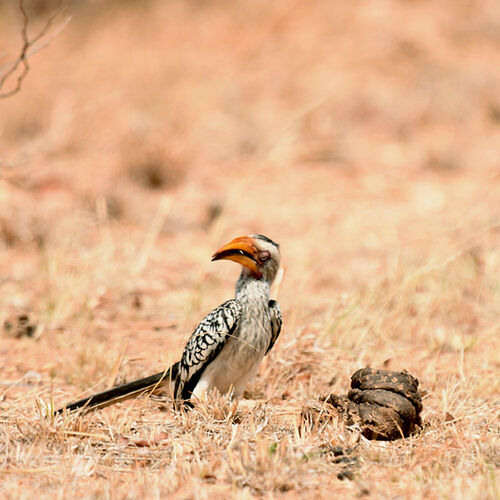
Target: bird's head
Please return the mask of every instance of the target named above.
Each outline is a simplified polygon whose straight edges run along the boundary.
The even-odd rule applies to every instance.
[[[219,249],[212,257],[212,261],[225,259],[237,262],[243,266],[243,272],[251,276],[256,279],[268,281],[269,283],[273,282],[280,265],[280,252],[279,245],[263,235],[252,235],[237,237]]]

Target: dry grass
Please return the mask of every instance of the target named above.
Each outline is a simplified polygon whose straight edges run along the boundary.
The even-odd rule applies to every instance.
[[[272,3],[258,0],[119,3],[72,6],[73,21],[45,51],[32,58],[32,70],[20,95],[2,103],[0,118],[0,322],[27,313],[35,329],[31,338],[0,332],[0,497],[5,498],[177,498],[334,497],[489,499],[499,497],[500,307],[500,101],[499,10],[493,0],[476,3],[455,0],[351,2],[289,0]],[[192,327],[208,310],[231,296],[237,266],[208,262],[212,251],[229,237],[250,232],[267,234],[282,244],[286,275],[277,291],[284,314],[284,333],[238,407],[215,394],[211,404],[184,414],[147,398],[81,417],[51,418],[51,407],[107,385],[158,371],[177,358]],[[335,419],[327,425],[305,425],[300,418],[301,407],[321,394],[346,391],[350,374],[363,365],[408,370],[420,379],[424,393],[424,432],[402,442],[370,443]],[[13,11],[2,4],[0,24],[8,55],[17,42]],[[332,446],[353,450],[353,480],[340,480]]]

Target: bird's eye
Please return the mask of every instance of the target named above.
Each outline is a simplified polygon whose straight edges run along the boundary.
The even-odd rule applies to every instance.
[[[270,253],[266,251],[259,253],[259,259],[262,263],[263,262],[267,261],[270,257]]]

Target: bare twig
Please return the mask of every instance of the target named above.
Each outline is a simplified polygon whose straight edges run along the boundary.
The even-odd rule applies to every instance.
[[[19,54],[15,60],[4,65],[0,70],[0,91],[12,75],[17,71],[19,67],[23,67],[18,75],[15,88],[5,92],[0,92],[0,99],[10,97],[18,93],[21,89],[23,80],[25,79],[30,69],[29,58],[40,50],[47,46],[59,33],[67,24],[71,18],[68,16],[66,17],[56,31],[49,37],[43,41],[40,41],[48,35],[53,26],[55,21],[66,9],[66,1],[62,0],[56,10],[50,15],[45,24],[36,36],[30,39],[28,32],[29,17],[24,6],[24,0],[19,0],[18,7],[22,15],[23,22],[21,32],[23,44]]]

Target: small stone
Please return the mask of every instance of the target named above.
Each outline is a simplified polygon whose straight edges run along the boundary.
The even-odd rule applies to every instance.
[[[20,315],[11,317],[5,320],[3,326],[4,334],[9,337],[18,339],[24,337],[33,337],[36,331],[36,325],[30,322],[29,316],[26,314],[20,314]]]
[[[337,478],[340,480],[342,480],[347,479],[352,481],[354,479],[354,475],[353,472],[347,469],[343,471],[342,471],[337,474]]]
[[[344,451],[342,447],[340,446],[335,446],[332,451],[333,451],[334,456],[339,456],[344,455]]]

